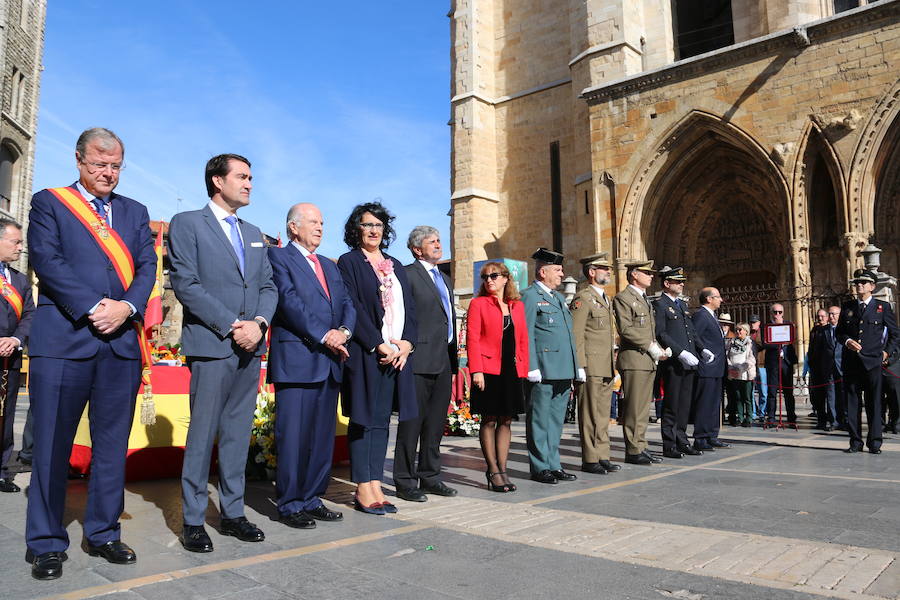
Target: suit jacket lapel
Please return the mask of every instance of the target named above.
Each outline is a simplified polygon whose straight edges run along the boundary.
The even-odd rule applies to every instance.
[[[427,283],[435,300],[440,304],[443,310],[443,303],[433,278],[428,270],[416,259],[414,270],[423,281]]]
[[[230,254],[236,267],[240,273],[240,266],[238,258],[232,245],[230,239],[226,236],[219,223],[209,206],[207,204],[202,211],[205,221],[212,231],[213,235],[222,243]],[[246,247],[245,249],[245,269],[246,267]]]
[[[329,299],[317,278],[313,269],[304,255],[291,242],[289,245],[289,252],[291,258],[301,273],[309,280],[309,284],[319,291],[325,300]],[[323,266],[323,274],[325,270]],[[328,280],[326,276],[326,281]]]

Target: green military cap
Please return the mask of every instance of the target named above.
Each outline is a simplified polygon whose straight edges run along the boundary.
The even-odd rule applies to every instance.
[[[853,274],[853,278],[850,283],[864,283],[868,282],[873,283],[877,283],[877,277],[873,271],[866,269],[857,269]]]
[[[585,266],[603,267],[612,269],[612,265],[608,259],[608,252],[602,252],[595,254],[580,259],[581,264]]]
[[[685,276],[683,267],[673,267],[665,266],[658,271],[659,277],[664,280],[670,280],[682,282],[686,281],[687,277]]]
[[[653,260],[647,261],[638,261],[625,264],[626,270],[637,270],[652,274],[656,272],[653,268]]]
[[[531,257],[533,259],[551,265],[562,265],[564,258],[563,254],[552,251],[541,246]]]

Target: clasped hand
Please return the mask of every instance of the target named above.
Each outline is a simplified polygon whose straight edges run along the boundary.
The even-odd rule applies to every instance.
[[[19,346],[19,342],[16,338],[12,337],[0,337],[0,357],[7,357],[11,356],[13,352],[17,350]]]
[[[336,329],[331,329],[326,334],[322,342],[329,350],[340,357],[341,361],[345,360],[349,357],[349,353],[346,347],[346,345],[348,338],[346,334]]]
[[[262,330],[260,325],[256,320],[245,321],[237,321],[231,325],[231,333],[235,343],[246,352],[254,352],[256,349],[262,337]]]
[[[390,339],[390,343],[382,343],[376,349],[381,356],[378,362],[382,365],[390,364],[399,371],[402,370],[406,363],[409,355],[412,349],[412,344],[405,340]]]
[[[104,335],[109,335],[118,330],[127,319],[131,316],[132,310],[130,305],[126,302],[114,300],[109,298],[104,298],[98,304],[93,313],[88,316],[88,318],[94,328],[100,333]]]

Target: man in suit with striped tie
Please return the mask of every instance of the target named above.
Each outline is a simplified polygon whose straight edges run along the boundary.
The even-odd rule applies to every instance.
[[[277,452],[276,491],[279,519],[288,526],[301,529],[314,529],[317,521],[341,521],[343,516],[341,512],[329,509],[320,501],[329,484],[334,444],[338,398],[344,360],[349,356],[347,346],[356,323],[356,311],[336,265],[331,259],[315,253],[321,242],[324,224],[320,210],[314,204],[302,203],[292,206],[287,215],[287,233],[291,241],[282,248],[270,247],[268,252],[279,300],[273,326],[268,370],[269,378],[275,385],[277,412],[275,437]]]
[[[205,176],[210,201],[203,209],[175,214],[169,227],[170,280],[176,296],[183,306],[182,350],[191,371],[190,398],[191,416],[182,471],[182,493],[184,525],[180,540],[185,549],[194,552],[212,552],[213,546],[204,526],[208,497],[207,487],[213,443],[217,442],[219,471],[220,533],[248,542],[264,541],[264,533],[244,516],[244,475],[260,373],[260,359],[265,350],[265,332],[276,310],[277,294],[261,230],[236,216],[237,210],[249,204],[252,178],[249,160],[236,154],[221,154],[208,160]]]
[[[0,218],[0,283],[3,299],[0,303],[0,358],[3,362],[0,374],[0,411],[2,426],[0,433],[0,492],[12,493],[19,492],[20,488],[13,481],[14,476],[6,467],[13,450],[13,424],[19,387],[19,380],[23,346],[27,343],[34,307],[31,286],[27,276],[8,265],[18,260],[24,247],[21,226],[13,220]]]

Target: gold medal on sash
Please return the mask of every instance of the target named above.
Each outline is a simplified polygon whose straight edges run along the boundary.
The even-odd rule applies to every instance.
[[[103,223],[98,221],[92,224],[92,227],[99,237],[103,239],[108,239],[110,234],[106,227]]]
[[[12,291],[8,285],[4,283],[2,286],[2,290],[0,290],[0,294],[1,292],[4,297],[9,297],[12,293]]]

